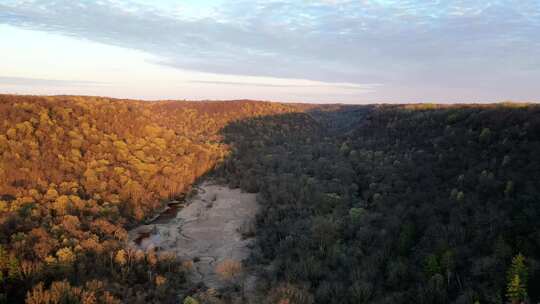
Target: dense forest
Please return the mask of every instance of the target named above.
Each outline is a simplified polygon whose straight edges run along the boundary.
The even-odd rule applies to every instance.
[[[214,168],[229,152],[227,146],[221,143],[219,132],[223,126],[232,121],[244,118],[292,111],[292,106],[250,101],[193,103],[185,102],[146,102],[86,97],[32,97],[0,95],[0,240],[0,302],[11,303],[25,302],[32,303],[177,303],[177,286],[185,285],[182,265],[171,256],[127,250],[125,244],[127,234],[126,229],[150,216],[167,200],[186,193],[197,178]]]
[[[189,290],[185,264],[164,253],[134,251],[126,247],[126,230],[152,216],[166,201],[185,195],[199,178],[212,178],[257,194],[261,209],[256,225],[256,246],[247,264],[260,272],[259,288],[267,304],[359,303],[537,303],[540,299],[540,248],[540,106],[522,104],[475,105],[311,106],[248,101],[214,102],[149,102],[73,96],[41,97],[0,95],[0,303],[206,303],[197,297],[179,298],[179,290]]]
[[[269,265],[265,268],[269,303],[518,303],[540,300],[539,286],[540,228],[540,107],[514,104],[446,106],[428,105],[347,107],[248,119],[230,124],[224,129],[225,139],[235,147],[234,153],[223,165],[217,174],[247,191],[257,192],[264,209],[259,216],[257,228],[258,248],[252,259],[254,264]],[[278,299],[292,299],[287,302]]]

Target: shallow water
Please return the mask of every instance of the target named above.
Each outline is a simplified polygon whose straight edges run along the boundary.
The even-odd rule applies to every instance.
[[[149,223],[150,224],[165,224],[169,223],[172,219],[176,218],[177,214],[183,207],[183,203],[177,202],[173,203],[168,204],[167,208],[156,218]]]

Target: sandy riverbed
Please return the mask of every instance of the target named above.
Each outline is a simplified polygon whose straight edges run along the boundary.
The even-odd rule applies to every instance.
[[[254,221],[258,208],[255,194],[245,193],[238,189],[232,189],[226,186],[212,184],[206,182],[197,187],[197,194],[187,201],[187,206],[178,212],[176,217],[167,222],[140,226],[129,232],[129,244],[132,248],[148,250],[154,247],[160,247],[163,251],[175,252],[180,259],[187,261],[193,261],[194,266],[191,275],[191,280],[195,282],[202,282],[210,288],[219,288],[224,286],[224,282],[219,278],[215,271],[215,267],[224,260],[242,261],[248,257],[250,252],[249,245],[253,242],[253,238],[244,239],[239,231]],[[134,241],[143,234],[149,235],[138,242]]]

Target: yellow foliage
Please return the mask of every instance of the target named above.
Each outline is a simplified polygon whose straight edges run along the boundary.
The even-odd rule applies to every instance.
[[[52,209],[56,211],[59,215],[63,215],[66,214],[67,209],[69,202],[69,197],[65,195],[63,195],[58,197],[57,197],[55,201],[53,203]]]
[[[123,175],[126,171],[126,169],[121,167],[114,167],[114,169],[113,169],[116,174],[119,175]]]
[[[73,263],[75,261],[76,257],[72,250],[68,247],[64,247],[64,248],[59,249],[56,253],[57,258],[60,263],[69,264]]]
[[[267,103],[229,103],[213,102],[203,103],[161,102],[153,103],[86,97],[44,97],[0,95],[0,194],[14,195],[15,199],[0,200],[0,222],[4,221],[8,211],[18,211],[26,205],[35,202],[30,214],[33,224],[19,227],[21,235],[36,227],[46,227],[40,236],[32,236],[26,244],[32,248],[23,248],[25,256],[32,256],[31,251],[48,264],[74,263],[76,256],[72,248],[80,255],[88,251],[117,254],[118,247],[127,239],[127,233],[123,226],[136,220],[142,220],[155,211],[160,199],[185,192],[196,178],[216,165],[227,152],[228,147],[220,144],[208,144],[208,140],[216,140],[221,129],[231,121],[254,116],[295,111],[293,107]],[[10,254],[19,254],[14,242],[5,245]],[[157,263],[156,254],[149,254],[148,261],[152,266]],[[112,304],[117,300],[103,294],[97,301],[105,302],[102,297],[109,297]],[[146,257],[140,253],[135,256],[141,263]],[[55,284],[56,288],[68,288],[67,284]],[[157,286],[165,283],[159,279],[155,280]],[[36,295],[47,292],[43,289],[36,291]],[[92,303],[93,296],[88,294],[88,303]],[[29,282],[20,285],[27,286]]]
[[[113,144],[115,148],[122,151],[126,151],[129,150],[127,144],[123,141],[117,140],[116,142],[115,140]]]
[[[155,284],[158,286],[164,285],[167,281],[167,280],[164,276],[158,275],[155,278]]]
[[[126,250],[121,249],[119,250],[118,250],[116,254],[114,259],[117,264],[121,266],[124,266],[127,262],[127,255],[125,251]]]
[[[7,137],[12,140],[16,140],[17,138],[17,130],[14,128],[10,128],[6,133]]]
[[[77,150],[81,148],[83,144],[83,141],[80,139],[72,139],[70,142],[72,147]]]
[[[54,257],[50,255],[45,258],[45,262],[48,264],[55,264],[57,261],[58,260]]]
[[[7,201],[1,200],[0,201],[0,212],[5,212],[9,210],[9,206]]]
[[[161,128],[155,125],[148,125],[144,128],[144,132],[146,136],[151,137],[155,137],[159,136],[161,132]]]
[[[33,197],[29,196],[25,196],[18,199],[18,200],[20,204],[24,204],[31,203],[35,202],[35,199]]]
[[[48,201],[52,201],[56,199],[58,197],[58,193],[56,189],[51,188],[49,189],[48,189],[44,197],[44,199]]]
[[[76,149],[72,149],[71,152],[72,157],[73,157],[77,159],[81,158],[82,156],[80,150]]]

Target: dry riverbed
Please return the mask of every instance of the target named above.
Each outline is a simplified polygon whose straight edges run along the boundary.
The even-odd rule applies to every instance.
[[[203,282],[207,287],[217,289],[223,287],[225,283],[216,272],[216,266],[224,261],[229,260],[240,262],[249,256],[252,238],[244,238],[241,232],[248,230],[253,223],[258,207],[255,194],[245,193],[238,189],[232,189],[226,186],[212,184],[206,181],[196,188],[197,194],[186,201],[186,206],[179,211],[172,219],[164,221],[160,220],[153,224],[139,226],[129,232],[129,244],[132,248],[146,250],[159,247],[162,251],[175,252],[180,259],[193,262],[193,268],[190,275],[193,282]],[[248,281],[253,281],[253,277],[248,276]]]

